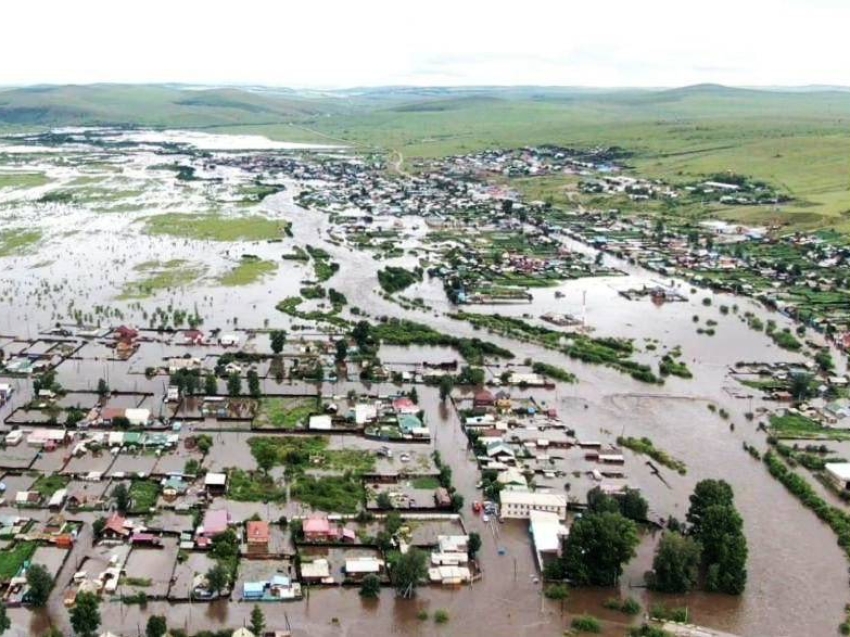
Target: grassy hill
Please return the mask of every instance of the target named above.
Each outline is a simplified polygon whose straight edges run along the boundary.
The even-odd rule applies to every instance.
[[[795,202],[782,210],[794,227],[811,228],[829,225],[850,232],[850,92],[837,89],[785,90],[750,90],[711,85],[700,85],[670,90],[607,90],[560,87],[485,87],[451,88],[386,87],[304,92],[278,89],[217,89],[195,90],[174,86],[90,85],[0,90],[0,129],[74,125],[122,124],[161,127],[203,128],[220,132],[257,133],[288,141],[345,140],[361,150],[396,150],[408,161],[416,157],[434,157],[483,149],[547,143],[577,146],[616,145],[634,151],[633,165],[644,174],[682,182],[712,173],[730,171],[769,181],[793,194]],[[774,213],[766,208],[733,208],[721,214],[751,222],[764,222]]]

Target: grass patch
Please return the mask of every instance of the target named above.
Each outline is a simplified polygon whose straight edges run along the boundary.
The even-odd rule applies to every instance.
[[[250,472],[237,468],[229,470],[228,498],[236,501],[253,502],[274,502],[281,503],[286,501],[286,489],[276,484],[272,478],[260,472]]]
[[[51,182],[44,173],[6,172],[0,172],[0,189],[27,189],[43,186]]]
[[[205,266],[191,264],[184,259],[174,259],[166,262],[148,261],[134,267],[135,272],[146,274],[145,278],[126,283],[118,299],[123,300],[148,298],[163,290],[170,290],[183,287],[193,283],[202,277],[206,271]]]
[[[134,480],[131,485],[129,490],[129,494],[131,502],[131,508],[130,513],[148,513],[151,509],[155,507],[159,494],[159,485],[154,482],[142,480]]]
[[[770,415],[770,424],[772,431],[778,435],[785,437],[805,437],[815,434],[819,434],[824,432],[824,428],[817,422],[799,414],[787,413],[783,415]]]
[[[0,257],[17,256],[25,254],[36,244],[42,239],[42,233],[40,230],[6,230],[0,232]]]
[[[243,258],[240,263],[218,279],[219,284],[224,286],[231,287],[247,285],[251,285],[276,272],[278,268],[277,263],[268,260],[252,259]]]
[[[312,469],[325,472],[350,472],[358,475],[374,471],[375,458],[368,450],[346,449],[328,450],[328,439],[320,436],[275,436],[273,437],[252,437],[247,441],[255,457],[259,453],[261,448],[271,448],[275,456],[275,464],[284,466],[290,475],[303,473]]]
[[[259,241],[280,238],[288,232],[289,224],[284,221],[272,220],[260,215],[247,215],[231,217],[224,216],[217,213],[200,214],[167,213],[145,218],[145,233],[157,236],[163,235],[196,240],[232,242],[241,241]]]
[[[412,485],[414,489],[434,490],[440,487],[441,485],[438,478],[434,476],[425,476],[413,479],[412,481]]]
[[[327,512],[346,513],[356,513],[365,500],[365,490],[360,480],[350,473],[343,476],[301,476],[292,488],[292,497],[315,509]]]
[[[422,280],[422,268],[412,271],[399,267],[388,266],[387,268],[378,271],[377,275],[379,283],[382,289],[389,294],[401,291],[414,284]]]
[[[649,438],[617,437],[617,444],[630,449],[636,453],[642,454],[651,458],[660,464],[676,471],[681,475],[685,475],[687,470],[686,466],[683,462],[672,457],[664,451],[655,447],[652,441]]]
[[[570,383],[574,383],[578,381],[575,375],[568,371],[556,366],[541,362],[534,362],[532,365],[532,371],[539,375],[563,382]]]
[[[263,427],[268,426],[285,429],[294,429],[301,425],[305,425],[309,416],[317,412],[316,399],[266,398],[261,401],[259,410],[254,422],[255,427]]]
[[[37,548],[36,542],[18,542],[13,547],[0,551],[0,581],[7,581],[16,575],[24,563],[31,559]]]
[[[68,482],[67,478],[57,474],[51,475],[41,475],[32,486],[30,490],[38,492],[42,498],[49,498],[57,491],[67,486]]]

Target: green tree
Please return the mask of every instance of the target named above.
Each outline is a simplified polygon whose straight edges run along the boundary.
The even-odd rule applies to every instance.
[[[427,575],[427,555],[422,551],[416,548],[411,548],[407,553],[398,555],[392,566],[390,573],[390,578],[398,596],[406,598],[415,596],[416,587]]]
[[[693,539],[673,532],[665,532],[658,545],[653,562],[653,570],[647,573],[647,582],[650,588],[661,592],[681,594],[689,592],[697,581],[701,559],[701,545]]]
[[[411,401],[415,404],[418,404],[419,400],[418,392],[416,388],[417,387],[412,387],[410,391],[409,392],[409,397]]]
[[[275,447],[271,445],[257,445],[253,450],[253,454],[258,465],[263,472],[267,474],[275,465],[278,459],[278,455]]]
[[[0,604],[0,636],[7,630],[11,627],[11,621],[7,615],[6,605],[1,603]]]
[[[440,378],[439,389],[439,395],[441,401],[445,402],[450,395],[454,387],[454,381],[450,375],[445,375]]]
[[[789,391],[794,398],[798,401],[805,401],[810,395],[812,382],[814,377],[810,374],[806,373],[795,373],[790,376]]]
[[[481,548],[482,542],[480,534],[476,532],[470,532],[468,538],[468,553],[470,558],[474,558],[477,553]]]
[[[250,369],[247,373],[247,378],[249,393],[253,398],[259,398],[261,395],[261,388],[259,376],[256,370]]]
[[[107,521],[105,517],[101,516],[94,520],[92,524],[93,533],[96,538],[99,538],[103,532],[105,528]]]
[[[708,590],[721,592],[732,595],[740,595],[746,589],[747,575],[746,564],[748,556],[748,549],[746,539],[742,533],[726,538],[717,563],[709,566],[706,582]]]
[[[566,574],[575,584],[584,585],[611,586],[616,584],[622,572],[622,565],[634,557],[639,540],[635,524],[618,513],[589,513],[574,523],[564,544],[563,563]]]
[[[270,338],[272,351],[276,354],[280,354],[284,347],[286,340],[287,335],[285,331],[281,330],[273,330],[270,334]]]
[[[715,505],[731,505],[733,501],[733,492],[731,486],[723,480],[707,479],[699,482],[696,486],[693,493],[690,497],[690,507],[686,517],[687,522],[691,525],[691,533],[699,538],[701,532],[702,518],[706,509]]]
[[[196,437],[196,442],[198,450],[203,454],[207,454],[213,445],[213,441],[211,436],[207,434],[202,434]]]
[[[379,509],[385,510],[394,508],[393,505],[392,499],[388,493],[383,491],[378,494],[376,500],[376,504]]]
[[[362,320],[357,322],[351,333],[351,337],[355,342],[361,352],[367,349],[372,341],[372,329],[370,325],[367,321]]]
[[[346,339],[341,339],[335,342],[335,360],[337,364],[342,364],[346,359],[348,351],[348,345]]]
[[[717,504],[706,509],[703,513],[698,533],[693,533],[703,546],[703,557],[710,564],[720,561],[723,554],[724,544],[732,537],[742,534],[743,521],[738,513],[732,505]]]
[[[593,513],[619,513],[621,510],[619,502],[613,497],[604,493],[598,486],[587,492],[587,498],[588,510]]]
[[[235,372],[229,374],[227,381],[227,387],[228,395],[232,397],[236,397],[240,395],[242,390],[242,383],[240,375]]]
[[[380,578],[374,574],[369,574],[364,577],[361,585],[359,593],[361,597],[368,599],[374,599],[378,597],[380,593]]]
[[[620,508],[623,515],[628,518],[635,521],[646,521],[648,512],[648,503],[638,490],[627,488],[620,500]]]
[[[211,396],[217,394],[218,388],[218,384],[216,376],[212,373],[206,373],[204,381],[204,395]]]
[[[208,589],[216,595],[219,595],[228,586],[229,580],[229,574],[223,565],[217,563],[208,570],[206,577]]]
[[[239,552],[239,540],[233,529],[229,528],[214,537],[212,543],[211,553],[214,558],[218,560],[225,560],[237,556]]]
[[[101,616],[99,610],[99,598],[96,594],[88,592],[81,592],[76,597],[75,604],[70,613],[70,618],[71,624],[75,633],[78,637],[93,637],[96,633],[101,622]]]
[[[164,637],[167,632],[167,622],[165,616],[159,615],[153,615],[149,617],[146,627],[146,637]]]
[[[129,491],[125,483],[121,482],[113,489],[112,496],[115,500],[117,509],[122,513],[126,513],[128,511],[130,504],[130,498]]]
[[[259,637],[262,635],[265,628],[265,617],[263,612],[258,605],[254,605],[251,613],[250,630],[255,636]]]
[[[97,386],[97,392],[100,398],[104,398],[110,394],[110,389],[106,381],[102,378],[99,378]]]

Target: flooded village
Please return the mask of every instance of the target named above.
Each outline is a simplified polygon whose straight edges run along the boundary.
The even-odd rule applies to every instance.
[[[478,634],[483,620],[492,635],[599,633],[606,635],[828,635],[848,625],[850,520],[850,383],[845,362],[850,339],[850,248],[837,233],[784,233],[780,223],[758,226],[658,213],[682,202],[778,208],[791,196],[753,178],[714,174],[684,185],[645,179],[629,166],[629,149],[537,147],[490,151],[404,164],[389,155],[358,153],[347,147],[275,144],[258,137],[83,128],[5,137],[0,144],[0,590],[16,635],[72,634],[69,611],[92,594],[99,602],[101,632],[139,635],[152,616],[165,616],[171,634],[251,634],[252,610],[261,608],[266,632],[293,635]],[[737,528],[723,530],[721,548],[713,558],[708,531],[682,591],[665,592],[659,562],[667,536],[689,538],[700,524],[695,502],[720,479],[732,487]],[[33,586],[32,569],[47,571],[52,586],[43,600]],[[555,197],[534,189],[557,176],[565,184]],[[599,552],[608,571],[584,564]],[[600,548],[603,528],[618,540]]]

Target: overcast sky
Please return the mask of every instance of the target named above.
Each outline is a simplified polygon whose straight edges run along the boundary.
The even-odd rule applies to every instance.
[[[0,55],[0,84],[135,82],[231,83],[323,88],[399,84],[432,85],[518,84],[606,86],[677,86],[705,82],[735,85],[786,85],[831,84],[850,85],[850,0],[716,0],[698,3],[679,0],[602,0],[598,2],[571,0],[430,0],[423,2],[352,0],[259,1],[131,0],[34,0],[4,3]]]

